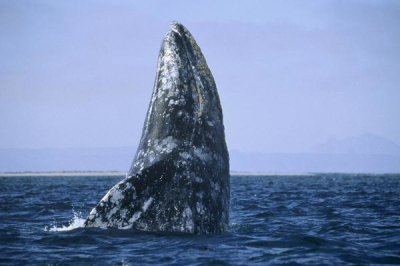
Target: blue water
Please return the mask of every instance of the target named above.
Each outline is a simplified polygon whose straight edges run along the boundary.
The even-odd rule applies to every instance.
[[[231,223],[229,231],[223,234],[207,236],[146,233],[124,230],[85,229],[80,227],[84,218],[111,186],[122,177],[0,177],[0,264],[41,264],[46,263],[79,264],[195,264],[200,265],[219,264],[329,264],[333,265],[348,264],[400,264],[400,175],[356,175],[327,174],[312,176],[231,176]]]

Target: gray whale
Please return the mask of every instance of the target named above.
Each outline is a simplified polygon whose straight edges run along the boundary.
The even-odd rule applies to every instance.
[[[126,178],[111,188],[89,215],[85,222],[85,227],[115,228],[132,229],[155,232],[178,232],[200,234],[224,232],[227,228],[229,217],[230,184],[229,157],[225,140],[222,111],[215,81],[200,49],[190,32],[183,25],[172,21],[170,30],[165,36],[160,51],[154,88],[147,114],[142,135],[135,158]]]

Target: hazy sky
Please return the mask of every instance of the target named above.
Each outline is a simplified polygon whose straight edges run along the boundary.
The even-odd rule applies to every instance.
[[[135,1],[0,1],[0,148],[87,147],[134,146],[138,144],[154,81],[158,54],[162,38],[168,29],[170,20],[179,20],[193,33],[203,51],[216,80],[222,103],[228,148],[245,151],[292,152],[307,151],[333,137],[340,138],[367,133],[373,133],[400,143],[400,1],[217,1]]]

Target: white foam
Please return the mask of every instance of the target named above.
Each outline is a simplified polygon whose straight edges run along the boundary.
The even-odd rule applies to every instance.
[[[63,225],[59,226],[55,224],[54,223],[51,227],[45,226],[44,230],[47,231],[53,232],[68,231],[73,230],[79,228],[83,228],[84,226],[85,219],[83,218],[81,212],[79,212],[73,211],[73,216],[68,225]]]

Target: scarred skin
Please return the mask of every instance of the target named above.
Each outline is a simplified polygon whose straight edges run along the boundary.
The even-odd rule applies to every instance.
[[[214,79],[199,46],[186,28],[177,22],[173,22],[163,41],[160,52],[155,83],[141,138],[135,158],[126,178],[114,186],[91,212],[84,224],[88,227],[101,227],[132,228],[137,230],[157,232],[212,233],[224,232],[227,228],[229,220],[229,203],[230,191],[229,158],[225,140],[222,111]]]

